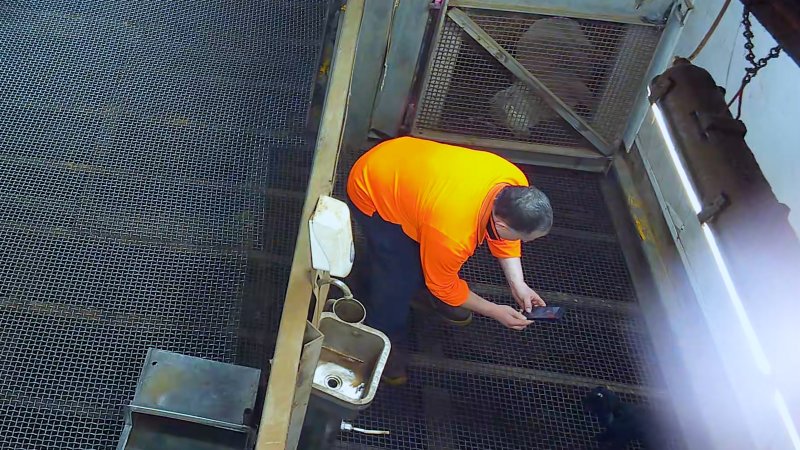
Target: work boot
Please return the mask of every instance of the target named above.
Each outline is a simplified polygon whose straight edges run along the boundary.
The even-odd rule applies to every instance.
[[[408,376],[407,369],[409,357],[406,349],[397,346],[392,348],[384,368],[381,379],[385,384],[392,386],[400,386],[405,385],[408,381]]]
[[[434,297],[426,290],[422,290],[412,299],[411,304],[412,308],[421,311],[434,313],[447,323],[456,326],[468,326],[472,321],[472,311],[462,307],[451,306]]]

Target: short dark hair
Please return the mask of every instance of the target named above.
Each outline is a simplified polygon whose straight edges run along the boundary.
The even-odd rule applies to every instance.
[[[553,214],[549,199],[542,191],[532,186],[505,186],[495,198],[494,207],[495,215],[500,218],[515,231],[526,234],[534,232],[549,232],[553,223]]]

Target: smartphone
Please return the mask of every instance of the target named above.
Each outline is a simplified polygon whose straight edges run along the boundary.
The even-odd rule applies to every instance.
[[[544,307],[533,307],[531,312],[522,312],[528,320],[547,321],[553,322],[559,320],[563,317],[565,310],[561,307],[546,306]]]

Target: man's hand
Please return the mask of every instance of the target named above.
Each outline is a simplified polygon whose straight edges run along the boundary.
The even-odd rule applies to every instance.
[[[540,296],[532,289],[525,282],[510,285],[513,297],[514,297],[518,305],[526,312],[530,312],[533,307],[546,306],[546,304]]]
[[[524,315],[510,306],[504,305],[493,305],[495,306],[492,310],[489,316],[496,320],[508,328],[519,331],[523,330],[533,322],[526,319]]]
[[[499,261],[517,304],[526,312],[530,312],[533,306],[547,306],[538,294],[525,283],[520,258],[500,258]]]

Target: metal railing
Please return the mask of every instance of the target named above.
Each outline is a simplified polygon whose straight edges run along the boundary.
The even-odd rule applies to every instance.
[[[365,0],[348,0],[337,39],[337,45],[320,127],[312,169],[300,223],[295,249],[266,397],[256,445],[256,450],[275,450],[294,449],[302,420],[292,419],[298,414],[305,414],[297,407],[308,400],[297,398],[298,384],[311,383],[310,379],[299,379],[299,369],[309,309],[312,296],[316,296],[319,303],[323,303],[327,293],[327,285],[315,292],[316,279],[321,275],[312,269],[308,222],[320,196],[329,195],[332,191],[349,98],[356,46]]]

